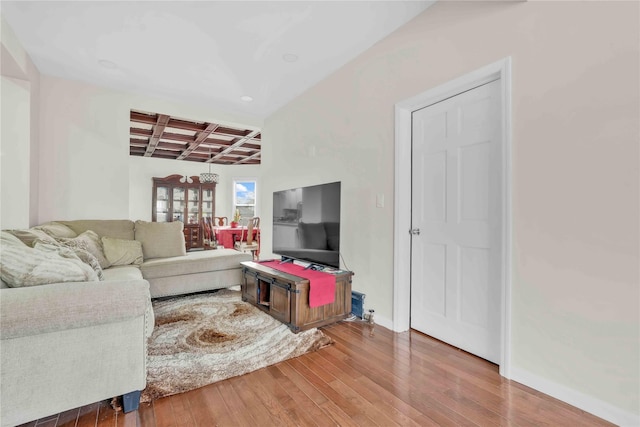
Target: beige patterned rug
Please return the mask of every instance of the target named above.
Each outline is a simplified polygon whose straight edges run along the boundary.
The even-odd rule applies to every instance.
[[[318,330],[313,329],[295,334],[285,325],[250,304],[243,302],[239,291],[224,289],[216,292],[153,300],[153,306],[156,324],[148,345],[147,386],[141,397],[141,402],[149,402],[162,397],[187,391],[228,378],[244,374],[323,347],[332,343],[331,339]]]

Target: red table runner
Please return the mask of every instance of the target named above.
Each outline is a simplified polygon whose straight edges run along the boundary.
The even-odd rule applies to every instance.
[[[307,279],[310,281],[309,302],[309,306],[313,308],[332,303],[335,301],[335,290],[336,284],[335,275],[328,273],[310,269],[306,269],[302,266],[291,263],[287,263],[281,264],[280,261],[275,260],[271,261],[261,262],[261,264],[279,271]]]

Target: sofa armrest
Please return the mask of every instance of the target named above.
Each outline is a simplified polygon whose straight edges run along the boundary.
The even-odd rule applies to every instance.
[[[116,280],[114,281],[86,282],[68,282],[21,288],[10,288],[0,289],[0,339],[4,340],[62,330],[80,328],[119,321],[149,315],[150,300],[149,283],[145,280]]]

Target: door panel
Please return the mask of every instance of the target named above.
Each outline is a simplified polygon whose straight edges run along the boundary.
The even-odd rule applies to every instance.
[[[411,327],[494,362],[499,360],[500,315],[501,211],[502,192],[500,187],[502,172],[500,126],[500,82],[496,80],[413,113],[412,176],[412,229],[420,229],[420,234],[412,234],[411,307]]]

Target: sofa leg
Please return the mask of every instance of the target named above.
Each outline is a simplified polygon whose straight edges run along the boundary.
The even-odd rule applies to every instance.
[[[125,413],[137,410],[139,407],[140,399],[141,395],[141,391],[132,391],[122,396],[123,404],[123,409]]]

